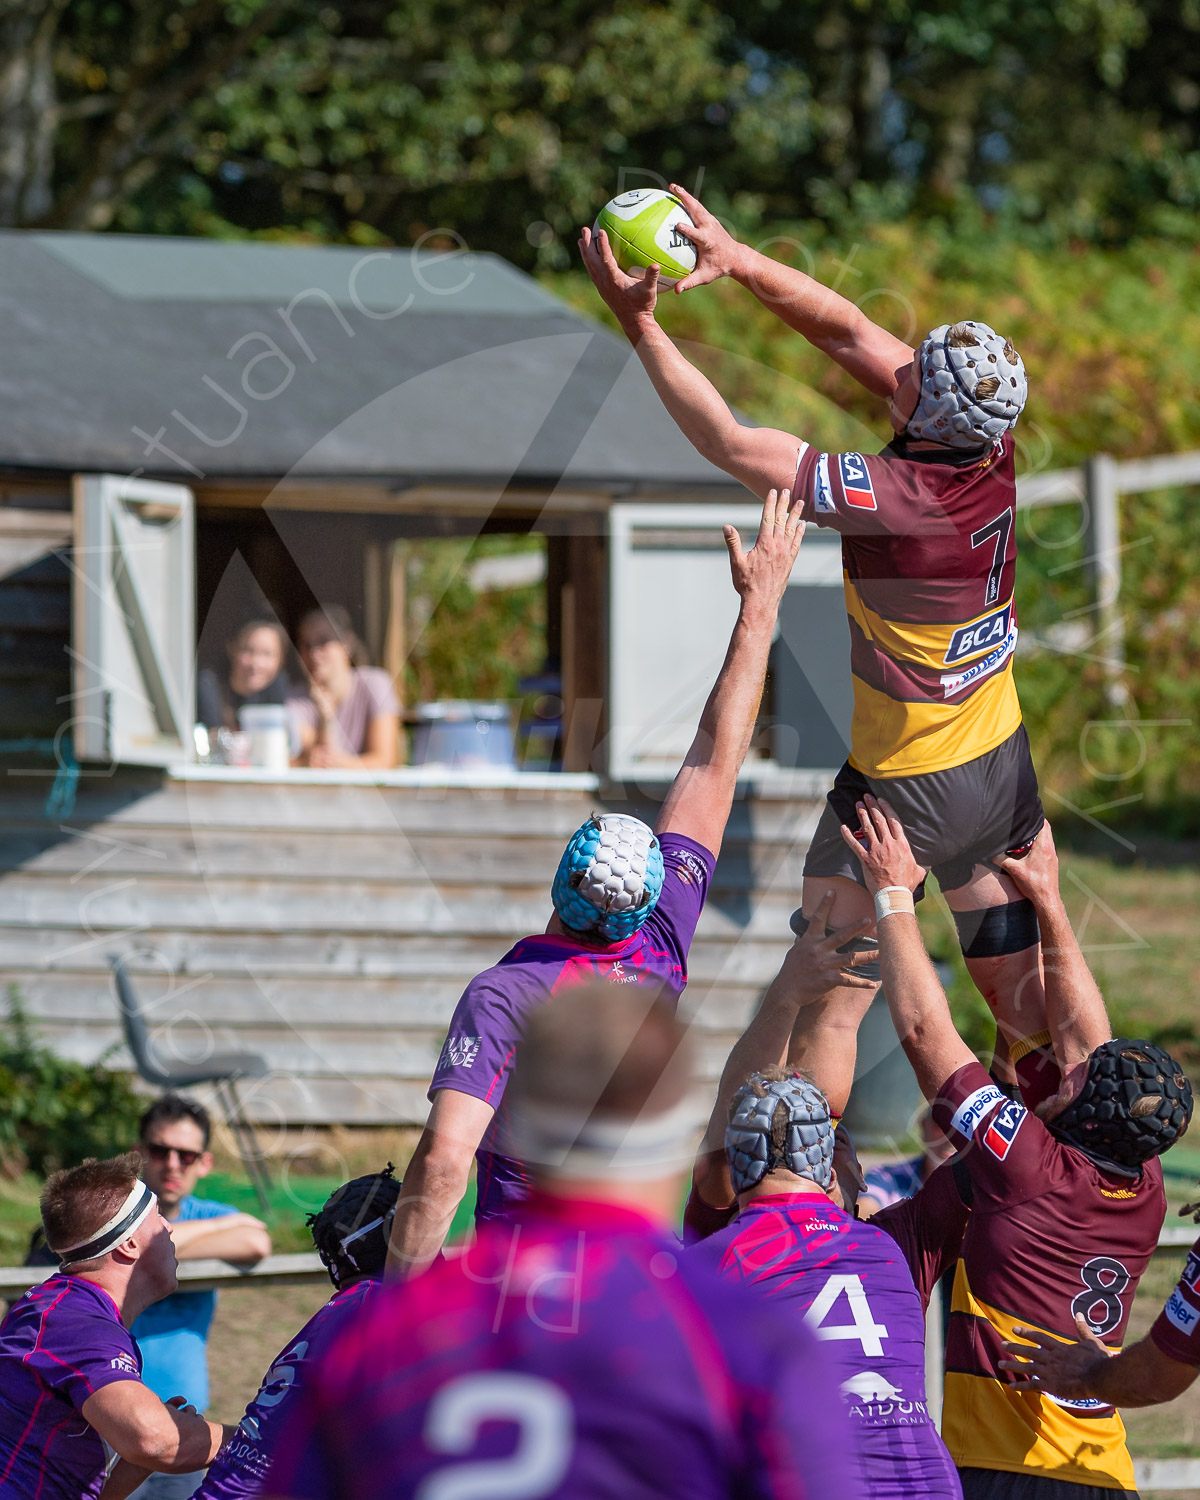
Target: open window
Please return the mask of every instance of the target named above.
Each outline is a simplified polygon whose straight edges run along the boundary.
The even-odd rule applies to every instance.
[[[691,744],[702,709],[722,664],[738,610],[721,526],[728,521],[737,526],[748,548],[756,535],[762,509],[752,504],[653,505],[632,503],[613,505],[610,514],[610,776],[617,780],[648,781],[673,777]],[[780,626],[772,649],[767,716],[770,722],[770,759],[747,762],[744,774],[804,769],[829,772],[842,763],[848,750],[852,703],[848,632],[843,601],[840,538],[809,527],[780,610]]]
[[[74,491],[73,684],[75,752],[80,759],[160,765],[193,759],[195,627],[194,496],[188,487],[110,475],[76,476]]]

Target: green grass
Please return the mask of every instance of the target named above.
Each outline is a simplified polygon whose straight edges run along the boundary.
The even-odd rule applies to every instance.
[[[311,1236],[305,1222],[307,1215],[320,1209],[328,1197],[340,1184],[340,1178],[294,1174],[286,1181],[275,1181],[269,1194],[270,1210],[266,1217],[271,1233],[275,1253],[295,1253],[312,1250]],[[226,1172],[213,1172],[198,1184],[196,1197],[219,1201],[257,1216],[262,1213],[249,1179]],[[451,1238],[460,1238],[466,1231],[474,1214],[475,1187],[473,1179],[455,1215],[451,1231]]]
[[[335,1177],[295,1175],[288,1182],[276,1181],[270,1193],[270,1210],[266,1217],[275,1253],[297,1253],[312,1250],[312,1239],[305,1222],[308,1213],[318,1210],[341,1181]],[[41,1183],[30,1173],[19,1178],[0,1181],[0,1264],[22,1264],[29,1247],[30,1238],[39,1221],[38,1198]],[[249,1178],[227,1172],[214,1172],[198,1184],[196,1197],[221,1202],[259,1217],[261,1209]],[[451,1238],[459,1238],[466,1232],[473,1215],[476,1189],[472,1181],[452,1223]]]
[[[1115,1034],[1147,1038],[1169,1049],[1200,1082],[1200,1039],[1195,1006],[1195,975],[1200,972],[1200,925],[1194,918],[1200,906],[1200,868],[1188,860],[1189,848],[1147,841],[1118,860],[1098,853],[1087,842],[1073,848],[1058,826],[1062,888],[1073,925],[1106,1000]],[[934,892],[918,910],[930,954],[949,965],[954,977],[947,990],[959,1029],[972,1048],[988,1046],[993,1030],[985,1005],[969,981],[960,955],[952,918],[940,894]]]

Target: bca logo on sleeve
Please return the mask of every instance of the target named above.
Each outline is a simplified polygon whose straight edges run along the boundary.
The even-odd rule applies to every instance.
[[[1194,1250],[1189,1252],[1184,1270],[1180,1280],[1181,1285],[1200,1297],[1200,1258]]]
[[[1008,1101],[995,1115],[986,1127],[982,1137],[983,1143],[998,1160],[1004,1161],[1028,1112],[1022,1105],[1012,1101]]]
[[[847,453],[839,455],[839,464],[846,501],[849,506],[873,511],[877,509],[876,500],[870,475],[864,459],[859,453]]]

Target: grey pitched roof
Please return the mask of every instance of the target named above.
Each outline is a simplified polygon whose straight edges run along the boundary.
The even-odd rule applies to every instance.
[[[173,478],[312,476],[382,480],[598,484],[608,487],[733,485],[684,441],[624,342],[554,298],[530,278],[493,255],[366,250],[131,236],[0,232],[0,314],[6,334],[0,369],[0,465],[75,471],[143,472]]]

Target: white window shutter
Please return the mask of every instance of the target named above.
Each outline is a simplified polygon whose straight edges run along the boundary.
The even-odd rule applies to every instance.
[[[678,770],[692,742],[702,711],[722,664],[739,608],[721,528],[728,521],[738,527],[744,548],[754,544],[762,508],[753,503],[659,504],[628,502],[610,508],[609,723],[609,775],[615,780],[670,780]],[[834,769],[844,758],[850,718],[849,642],[842,593],[841,539],[810,526],[793,568],[773,660],[777,686],[788,686],[787,702],[778,701],[772,737],[774,762],[788,768]],[[789,618],[814,590],[823,629],[818,641],[787,640]],[[788,716],[807,696],[820,708],[821,734],[814,734],[814,714],[805,706],[801,722],[791,723]],[[815,664],[806,663],[805,647],[821,656]]]
[[[194,493],[185,486],[110,475],[77,475],[74,490],[75,541],[72,622],[75,751],[80,760],[162,765],[194,758],[195,582]]]

